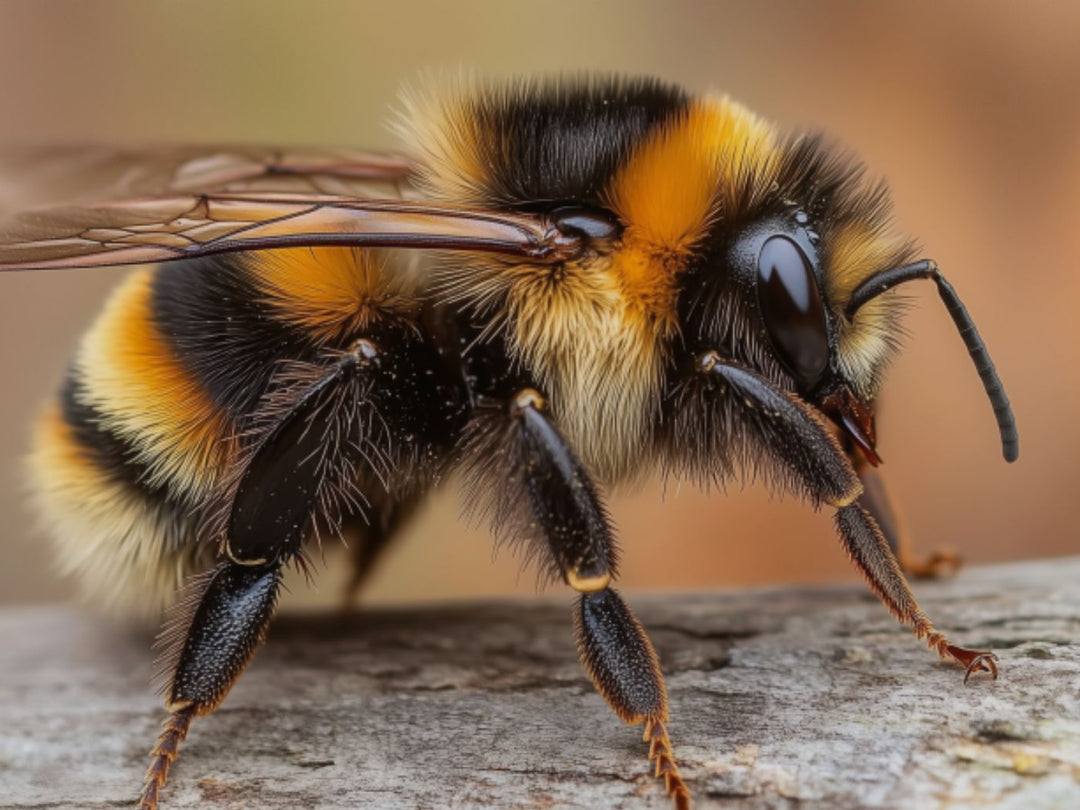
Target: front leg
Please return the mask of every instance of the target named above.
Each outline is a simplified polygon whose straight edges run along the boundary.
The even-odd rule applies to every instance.
[[[533,551],[549,562],[549,570],[581,594],[573,612],[579,655],[595,687],[619,717],[628,724],[645,723],[645,741],[650,744],[649,757],[679,810],[690,808],[690,793],[678,770],[667,731],[668,709],[667,695],[655,650],[639,622],[610,583],[616,574],[616,548],[610,524],[596,489],[568,444],[549,419],[547,401],[534,389],[524,389],[502,410],[489,410],[474,419],[466,445],[466,481],[473,498],[486,492],[494,496],[488,502],[499,536],[531,543]]]
[[[871,587],[894,616],[901,622],[912,626],[917,638],[922,639],[943,658],[950,658],[965,667],[965,684],[973,673],[985,670],[996,680],[997,674],[996,658],[992,652],[966,649],[951,643],[932,623],[919,606],[888,543],[871,515],[858,504],[850,504],[837,510],[836,523],[850,558],[864,575]]]
[[[836,524],[844,546],[852,560],[885,605],[899,621],[912,627],[917,638],[923,639],[944,658],[952,659],[966,668],[965,682],[973,672],[986,671],[996,678],[997,670],[994,655],[987,651],[969,650],[953,644],[935,628],[919,606],[888,542],[871,516],[857,501],[863,490],[856,473],[821,414],[795,395],[781,390],[758,373],[721,359],[714,351],[702,356],[697,370],[715,385],[717,394],[741,414],[743,426],[785,466],[802,490],[818,503],[823,502],[837,508]]]

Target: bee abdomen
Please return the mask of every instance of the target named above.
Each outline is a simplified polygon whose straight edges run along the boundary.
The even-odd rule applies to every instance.
[[[33,450],[28,460],[32,493],[42,519],[53,538],[59,566],[64,574],[77,574],[81,594],[92,601],[129,612],[153,614],[170,604],[181,581],[196,567],[199,548],[189,543],[191,524],[183,508],[159,491],[141,482],[134,467],[128,467],[120,456],[89,440],[87,422],[73,426],[62,403],[52,403],[36,424]]]
[[[399,325],[409,317],[411,305],[371,253],[347,250],[301,251],[256,256],[203,259],[136,271],[123,282],[83,340],[59,397],[40,421],[31,462],[32,483],[41,513],[52,531],[64,571],[77,574],[85,592],[96,600],[153,611],[170,603],[182,579],[204,565],[215,551],[206,522],[244,458],[242,446],[290,364],[313,362],[383,321]]]
[[[38,423],[30,465],[33,494],[53,536],[62,570],[77,574],[84,593],[95,601],[152,613],[170,602],[179,583],[190,573],[200,553],[194,528],[194,508],[210,493],[229,455],[230,422],[207,397],[163,337],[150,312],[155,272],[141,269],[129,277],[114,294],[102,314],[85,337],[56,402],[47,409]]]

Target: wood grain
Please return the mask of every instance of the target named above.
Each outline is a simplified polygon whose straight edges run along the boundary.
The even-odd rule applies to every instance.
[[[957,642],[998,651],[1002,677],[995,683],[978,677],[965,687],[960,669],[938,661],[890,618],[874,598],[859,586],[640,596],[630,600],[655,643],[669,680],[674,746],[699,808],[1039,808],[1080,808],[1080,557],[971,569],[956,580],[918,588],[925,609]],[[576,659],[571,635],[570,594],[556,593],[533,601],[280,617],[254,663],[215,716],[197,719],[164,794],[164,808],[622,808],[644,810],[669,807],[660,784],[649,775],[639,730],[622,726],[590,687]],[[149,687],[151,637],[68,607],[0,611],[0,808],[99,808],[128,806],[135,800],[146,759],[164,713]]]

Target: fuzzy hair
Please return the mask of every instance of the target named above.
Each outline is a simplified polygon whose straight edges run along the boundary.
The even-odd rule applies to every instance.
[[[397,128],[419,165],[420,187],[434,198],[469,204],[530,207],[564,200],[602,205],[616,213],[625,228],[613,252],[555,266],[457,256],[441,263],[431,290],[436,297],[479,312],[490,332],[501,331],[513,362],[533,376],[550,399],[559,427],[602,481],[631,478],[647,460],[646,438],[659,418],[668,369],[683,340],[708,342],[790,391],[794,383],[776,358],[748,296],[724,271],[723,247],[749,223],[799,207],[807,212],[820,240],[825,281],[822,296],[838,328],[837,368],[858,394],[868,398],[877,392],[884,368],[897,347],[902,308],[894,292],[866,304],[849,323],[843,313],[854,289],[869,276],[910,259],[912,244],[893,233],[885,186],[866,181],[864,167],[847,153],[812,135],[787,135],[725,96],[686,97],[660,84],[600,76],[495,85],[457,80],[435,92],[411,92]],[[628,118],[621,130],[594,111],[605,99]],[[578,139],[574,115],[598,122],[589,141]],[[537,169],[536,154],[562,158],[559,169]],[[559,103],[573,110],[556,115],[548,108]],[[685,334],[696,319],[702,334]],[[516,139],[528,136],[534,145],[522,148]],[[639,110],[656,104],[651,117]]]
[[[483,409],[477,412],[466,428],[459,452],[459,463],[463,482],[465,519],[478,525],[489,525],[498,546],[507,546],[520,556],[523,569],[536,563],[538,588],[556,581],[563,576],[556,554],[552,552],[549,538],[542,532],[534,510],[539,507],[530,499],[530,475],[534,474],[526,454],[520,420],[509,416],[503,410]],[[607,568],[613,577],[617,575],[618,551],[614,538],[609,538],[606,553]],[[593,491],[601,522],[610,527],[606,506],[598,492]]]

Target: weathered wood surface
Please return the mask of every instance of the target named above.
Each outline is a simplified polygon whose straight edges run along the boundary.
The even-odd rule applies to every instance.
[[[641,597],[631,600],[657,646],[669,679],[674,743],[699,808],[1017,808],[1080,808],[1080,558],[966,570],[958,580],[918,587],[926,611],[960,643],[998,651],[1002,678],[962,684],[962,671],[938,661],[890,618],[874,597],[858,586]],[[281,617],[254,663],[216,715],[196,721],[165,794],[165,808],[622,808],[642,810],[669,807],[658,782],[649,776],[638,731],[622,726],[591,689],[576,659],[570,631],[569,595],[555,594],[536,603],[483,604],[334,616]],[[0,808],[128,807],[135,795],[163,710],[147,686],[150,670],[149,640],[67,607],[0,612]]]

